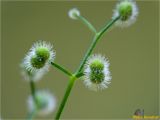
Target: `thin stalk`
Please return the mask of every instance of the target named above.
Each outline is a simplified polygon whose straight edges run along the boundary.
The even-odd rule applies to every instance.
[[[33,80],[30,80],[30,82],[31,94],[36,105],[38,108],[38,101],[36,97],[36,91],[35,84]]]
[[[100,33],[100,36],[110,28],[115,22],[121,18],[121,16],[117,16],[117,17],[113,19],[103,27],[99,33]]]
[[[104,33],[105,32],[117,21],[120,17],[118,17],[114,19],[109,22],[101,31],[96,34],[95,35],[91,44],[84,57],[82,60],[82,61],[78,69],[77,70],[77,75],[80,71],[81,73],[81,69],[82,70],[85,63],[88,58],[92,52],[95,47],[97,43],[100,39]]]
[[[77,76],[75,77],[79,78],[85,75],[83,74],[85,73],[81,72],[75,75]]]
[[[68,86],[67,85],[66,91],[61,103],[55,118],[57,120],[59,120],[60,117],[66,103],[71,91],[76,79],[76,77],[74,76],[72,76],[69,81]]]
[[[36,90],[34,81],[32,79],[30,80],[30,84],[31,94],[33,99],[36,106],[35,110],[34,110],[28,114],[27,119],[28,120],[32,120],[33,118],[36,114],[38,107],[38,101],[36,97]]]
[[[72,76],[72,74],[67,70],[63,67],[58,64],[51,62],[51,66],[52,65],[60,70],[69,76]]]
[[[87,19],[82,16],[78,16],[79,19],[89,28],[92,32],[97,33],[96,29],[95,28]]]
[[[33,111],[28,114],[28,115],[26,120],[32,120],[36,113],[36,110]]]

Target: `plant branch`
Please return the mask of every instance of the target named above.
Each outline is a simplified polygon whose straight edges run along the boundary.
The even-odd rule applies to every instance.
[[[34,103],[36,107],[35,110],[32,111],[28,114],[27,119],[28,120],[32,120],[35,115],[38,108],[38,101],[36,97],[36,90],[34,81],[31,79],[30,81],[30,85],[31,93]]]
[[[35,114],[36,114],[36,110],[32,110],[34,111],[31,111],[28,115],[26,120],[32,120]]]
[[[68,75],[68,76],[72,76],[72,74],[67,70],[63,67],[58,64],[51,62],[51,66],[52,65],[60,70],[64,73]]]
[[[91,44],[84,57],[82,60],[82,62],[81,62],[79,67],[77,71],[77,75],[80,71],[81,73],[81,69],[82,70],[85,63],[88,58],[92,52],[95,47],[97,43],[100,39],[104,33],[105,32],[117,21],[120,17],[116,17],[116,18],[110,21],[101,31],[96,34],[95,35]]]
[[[97,33],[96,29],[95,28],[87,19],[82,16],[78,16],[79,19],[89,28],[92,32]]]
[[[74,76],[72,76],[69,81],[68,86],[67,85],[66,91],[61,103],[55,118],[57,120],[59,120],[60,117],[66,103],[71,91],[76,79],[76,77]]]
[[[76,76],[78,78],[79,78],[85,75],[84,74],[83,72],[79,72]]]
[[[38,106],[38,101],[36,97],[36,91],[35,84],[33,80],[30,80],[30,82],[31,94],[36,105],[37,108]]]

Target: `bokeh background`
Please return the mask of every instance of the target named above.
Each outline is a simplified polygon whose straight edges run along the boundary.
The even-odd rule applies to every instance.
[[[2,1],[1,6],[2,19],[1,46],[1,66],[1,116],[5,119],[25,119],[27,112],[27,108],[26,101],[30,91],[29,83],[25,81],[21,75],[21,70],[19,66],[23,58],[33,43],[39,39],[47,41],[53,44],[57,54],[55,62],[61,64],[70,70],[75,71],[79,64],[93,37],[93,34],[80,21],[72,20],[69,18],[67,13],[69,9],[76,7],[80,10],[82,15],[86,17],[98,30],[112,17],[113,9],[115,7],[116,1],[95,1]],[[77,80],[77,81],[68,100],[61,118],[66,119],[106,119],[131,118],[136,109],[144,109],[145,115],[159,115],[158,86],[158,44],[159,24],[158,1],[137,1],[140,13],[136,23],[130,27],[123,29],[115,27],[108,31],[99,42],[94,52],[104,54],[110,61],[110,68],[112,75],[112,81],[108,89],[98,92],[89,91],[83,84],[82,80]],[[63,95],[68,81],[68,77],[55,68],[51,68],[50,72],[46,75],[37,84],[37,89],[48,89],[57,97],[57,105],[58,107]],[[52,119],[55,115],[56,111],[52,114],[42,119]],[[37,119],[41,119],[38,116]]]

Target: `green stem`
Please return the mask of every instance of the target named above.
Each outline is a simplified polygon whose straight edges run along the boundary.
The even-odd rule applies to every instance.
[[[31,95],[32,95],[34,102],[36,106],[36,109],[34,111],[30,112],[28,116],[27,115],[27,120],[32,120],[33,118],[36,114],[36,113],[38,106],[38,101],[36,97],[36,90],[34,81],[31,79],[30,82]]]
[[[89,28],[92,32],[97,33],[96,29],[94,27],[87,19],[82,16],[78,16],[79,19]]]
[[[52,65],[60,70],[66,74],[70,76],[72,76],[72,74],[67,70],[63,67],[58,64],[51,62],[51,66]]]
[[[57,120],[59,120],[60,117],[66,103],[71,91],[76,79],[76,77],[74,76],[72,76],[69,81],[66,91],[61,103],[55,118]]]
[[[32,120],[36,113],[36,110],[32,111],[28,114],[27,119],[28,120]]]
[[[38,105],[38,101],[36,97],[36,91],[35,84],[33,80],[30,80],[30,82],[31,94],[36,105],[37,107]]]
[[[81,69],[82,70],[85,63],[88,58],[92,52],[97,43],[100,39],[104,33],[105,32],[117,21],[120,17],[118,17],[114,19],[109,22],[101,31],[96,34],[95,35],[91,44],[84,57],[82,60],[82,61],[78,69],[77,70],[77,75],[80,71],[81,73]]]
[[[78,72],[80,73],[76,74],[76,77],[79,78],[85,75],[84,74],[83,72]]]
[[[99,33],[100,33],[100,36],[110,28],[115,22],[121,18],[121,16],[119,16],[113,19],[103,27]]]

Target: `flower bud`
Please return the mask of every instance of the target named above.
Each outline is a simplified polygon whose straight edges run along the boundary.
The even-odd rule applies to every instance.
[[[49,92],[48,91],[44,91],[40,90],[42,91],[37,91],[36,94],[36,99],[38,103],[38,107],[34,100],[32,96],[29,96],[27,103],[28,101],[28,110],[31,112],[35,110],[37,110],[37,114],[43,116],[47,115],[54,111],[56,106],[56,100],[54,96]]]
[[[50,65],[50,63],[54,61],[55,57],[55,51],[53,50],[53,46],[50,44],[40,40],[33,44],[32,48],[29,51],[23,61],[21,65],[20,66],[22,69],[22,74],[26,80],[31,80],[35,81],[40,80],[41,77],[47,72],[48,72]]]
[[[119,16],[120,16],[120,19],[114,24],[121,27],[127,27],[134,23],[135,22],[138,15],[138,9],[136,3],[132,0],[121,0],[116,6],[115,10],[114,11],[113,17],[112,18],[114,19]]]
[[[132,6],[130,2],[129,1],[125,1],[119,4],[119,6],[118,11],[121,17],[122,22],[123,21],[126,21],[128,18],[129,20],[129,18],[132,14]]]
[[[79,18],[77,17],[80,16],[80,11],[76,8],[71,8],[73,9],[69,10],[68,14],[70,18],[75,20]]]
[[[87,87],[92,90],[96,91],[100,89],[101,90],[107,88],[107,86],[110,82],[111,78],[109,70],[109,61],[104,57],[99,54],[100,55],[93,55],[89,57],[85,65],[84,70],[84,83],[86,86]]]
[[[30,50],[24,59],[23,63],[26,69],[29,71],[33,72],[38,71],[43,69],[43,71],[48,71],[49,65],[50,67],[50,62],[53,62],[55,58],[55,52],[53,50],[53,46],[50,44],[48,44],[44,41],[39,41],[35,43]]]

